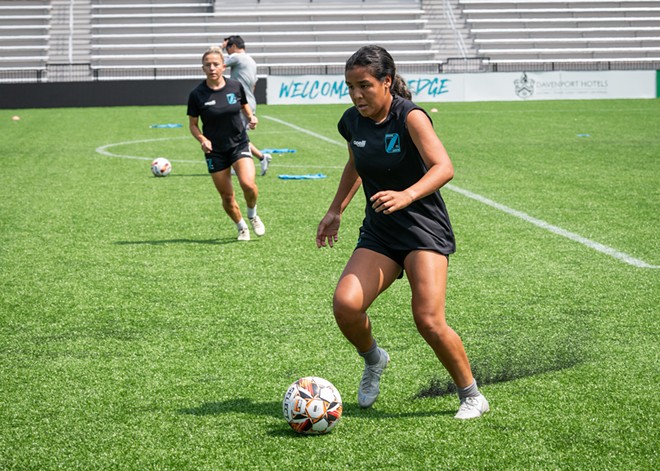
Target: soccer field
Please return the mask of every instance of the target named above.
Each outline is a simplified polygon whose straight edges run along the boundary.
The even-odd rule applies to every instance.
[[[258,211],[268,230],[264,237],[240,244],[207,173],[202,153],[188,131],[185,106],[0,110],[0,469],[70,470],[375,469],[657,469],[660,411],[656,388],[659,383],[660,227],[660,100],[426,104],[455,166],[455,178],[442,192],[455,228],[458,250],[449,263],[447,321],[461,335],[483,393],[490,400],[491,412],[478,421],[454,421],[458,403],[446,373],[413,326],[408,283],[398,280],[370,309],[375,336],[393,360],[383,376],[381,395],[372,410],[359,409],[356,395],[363,364],[336,327],[332,313],[333,288],[355,244],[365,200],[360,192],[344,215],[339,242],[333,249],[317,250],[314,241],[316,227],[334,195],[347,153],[335,126],[345,106],[259,106],[260,127],[250,135],[258,147],[296,149],[295,153],[275,154],[268,175],[256,178],[260,192]],[[344,397],[344,416],[331,434],[311,438],[294,434],[282,417],[281,400],[290,383],[309,374],[328,379]],[[171,159],[173,170],[167,178],[153,178],[148,167],[154,157]],[[325,174],[318,180],[283,180],[278,175]],[[153,124],[183,124],[180,128],[151,128]]]

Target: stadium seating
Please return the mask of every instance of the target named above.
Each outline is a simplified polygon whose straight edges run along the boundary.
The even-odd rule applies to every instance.
[[[155,67],[159,76],[180,76],[193,73],[198,75],[201,53],[210,45],[219,45],[227,35],[238,34],[245,39],[249,52],[259,65],[260,74],[303,65],[339,66],[361,45],[376,42],[388,48],[396,58],[412,62],[435,62],[434,41],[430,38],[419,2],[411,0],[395,0],[352,3],[337,0],[276,2],[267,0],[242,2],[240,8],[233,2],[178,2],[159,0],[131,4],[126,2],[100,0],[92,5],[91,66],[98,77],[112,77],[122,69],[131,68],[134,73],[143,68],[145,74],[152,74]]]
[[[660,60],[660,1],[644,0],[580,0],[570,1],[548,0],[525,0],[513,2],[497,2],[486,0],[459,0],[465,20],[470,26],[472,37],[478,56],[487,57],[492,64],[572,62],[587,63],[619,62],[656,63]]]
[[[497,2],[492,0],[240,0],[29,0],[0,0],[0,82],[32,81],[99,80],[200,77],[200,54],[210,45],[219,45],[227,35],[239,34],[246,40],[248,51],[259,63],[259,74],[340,73],[347,57],[363,44],[378,43],[388,48],[402,70],[424,72],[522,69],[531,70],[529,64],[539,64],[540,71],[559,64],[575,63],[577,68],[592,63],[609,68],[660,67],[660,0],[528,0]]]
[[[50,2],[41,0],[17,0],[9,2],[5,0],[0,3],[0,68],[14,81],[33,81],[41,76],[46,67],[49,57],[49,43],[51,12]]]

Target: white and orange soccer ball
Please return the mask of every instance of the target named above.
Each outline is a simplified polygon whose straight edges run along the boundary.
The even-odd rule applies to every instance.
[[[324,434],[330,432],[340,420],[343,408],[342,400],[339,392],[330,382],[322,378],[310,376],[299,379],[291,384],[284,396],[283,403],[283,413],[286,420],[295,432],[303,434]]]
[[[172,169],[172,166],[169,160],[165,158],[160,157],[152,161],[151,166],[151,170],[154,176],[159,177],[163,177],[168,176]]]

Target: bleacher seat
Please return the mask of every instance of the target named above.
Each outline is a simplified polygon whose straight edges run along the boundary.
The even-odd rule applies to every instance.
[[[51,7],[50,2],[43,0],[16,0],[12,1],[2,0],[0,4],[0,82],[9,81],[32,81],[37,77],[41,76],[47,65],[49,55],[49,37],[51,14]]]
[[[412,62],[433,61],[436,52],[423,18],[423,11],[417,1],[396,0],[381,2],[366,2],[346,8],[346,1],[304,2],[253,2],[254,6],[237,8],[235,2],[229,6],[216,2],[214,11],[208,3],[164,3],[156,6],[157,0],[151,3],[127,4],[102,0],[92,7],[92,67],[100,77],[104,71],[117,70],[122,66],[177,69],[180,76],[187,67],[197,77],[202,52],[209,46],[221,44],[224,37],[237,33],[245,39],[248,51],[258,63],[260,74],[271,72],[273,68],[292,67],[310,64],[331,66],[343,63],[360,45],[376,42],[387,47],[397,60]]]
[[[583,61],[587,62],[606,61],[660,61],[660,1],[648,0],[583,0],[566,1],[554,0],[523,0],[515,2],[497,2],[486,0],[458,0],[472,35],[479,56],[488,57],[491,63]]]

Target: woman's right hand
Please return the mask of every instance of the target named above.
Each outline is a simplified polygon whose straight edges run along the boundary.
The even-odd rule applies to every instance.
[[[316,241],[317,248],[325,247],[328,244],[332,248],[334,244],[338,239],[338,232],[341,219],[341,215],[337,213],[328,212],[320,222],[317,230]]]
[[[201,144],[201,148],[205,154],[209,154],[213,150],[211,141],[207,139],[204,139]]]

